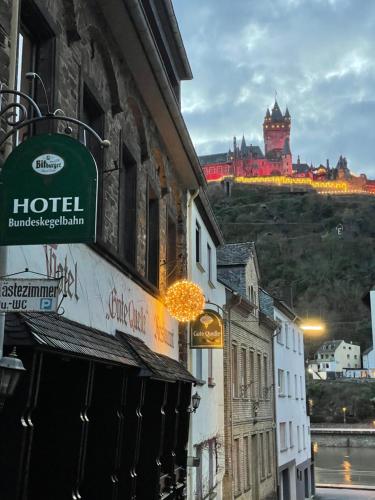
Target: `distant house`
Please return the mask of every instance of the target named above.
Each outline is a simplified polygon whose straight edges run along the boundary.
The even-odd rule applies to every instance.
[[[343,340],[331,340],[323,343],[316,352],[313,359],[309,364],[309,371],[320,373],[321,372],[326,373],[331,372],[338,373],[342,373],[348,369],[357,369],[361,368],[361,359],[360,346],[356,345],[352,343],[348,343]]]

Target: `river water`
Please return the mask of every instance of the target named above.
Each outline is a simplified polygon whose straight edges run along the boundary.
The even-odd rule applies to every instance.
[[[315,442],[314,446],[315,456],[315,477],[316,483],[327,484],[367,485],[375,486],[375,448],[350,448],[326,447],[318,446]]]

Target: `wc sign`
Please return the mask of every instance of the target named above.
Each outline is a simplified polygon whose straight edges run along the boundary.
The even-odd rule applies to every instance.
[[[2,279],[0,282],[0,312],[56,312],[58,305],[59,285],[61,280],[57,279]]]
[[[71,137],[61,134],[45,134],[30,138],[15,149],[5,162],[0,177],[0,245],[20,245],[58,243],[87,243],[95,241],[96,233],[97,189],[97,168],[94,158],[84,145]]]

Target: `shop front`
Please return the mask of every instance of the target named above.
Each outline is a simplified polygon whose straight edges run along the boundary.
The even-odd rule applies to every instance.
[[[13,247],[9,251],[9,273],[25,268],[52,277],[61,277],[61,298],[66,295],[57,313],[8,313],[6,319],[5,352],[15,346],[26,370],[13,397],[7,401],[0,415],[0,491],[3,500],[133,499],[150,500],[158,498],[173,499],[184,498],[191,395],[191,388],[195,380],[178,361],[177,323],[169,316],[161,303],[86,246],[82,245]]]

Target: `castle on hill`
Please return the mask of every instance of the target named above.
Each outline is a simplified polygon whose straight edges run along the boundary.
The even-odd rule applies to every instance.
[[[271,111],[267,108],[263,124],[264,154],[259,146],[247,145],[244,135],[240,144],[234,136],[233,145],[228,152],[223,153],[200,156],[200,161],[207,181],[219,180],[226,176],[241,177],[258,177],[281,176],[299,178],[309,178],[315,180],[345,180],[362,190],[368,182],[365,175],[355,176],[350,171],[345,157],[340,156],[335,168],[331,168],[327,159],[326,165],[321,164],[316,167],[301,162],[299,156],[294,164],[290,146],[291,116],[287,107],[283,115],[276,100]]]

